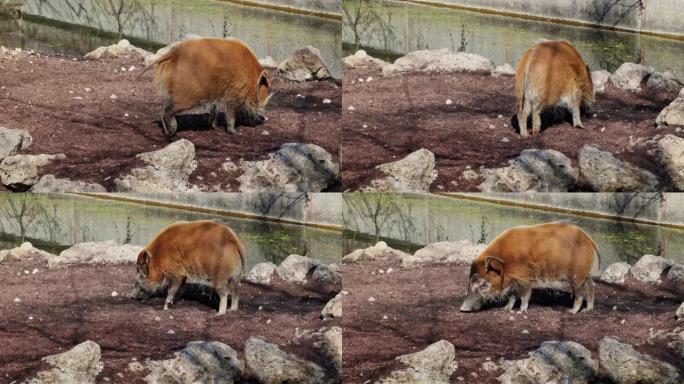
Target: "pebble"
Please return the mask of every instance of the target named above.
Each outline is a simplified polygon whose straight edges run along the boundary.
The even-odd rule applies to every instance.
[[[68,91],[70,95],[71,94],[74,94],[74,91],[70,91],[72,90]]]
[[[373,80],[373,77],[369,76],[368,78],[367,76],[366,82],[369,82]]]
[[[491,124],[489,125],[489,129],[495,129],[495,125]]]
[[[510,141],[508,138],[504,137],[501,141],[506,143]]]
[[[299,98],[303,98],[305,97],[301,94],[297,94],[296,97]]]
[[[528,334],[531,333],[527,330],[525,329],[520,333],[524,334]]]
[[[86,92],[89,92],[93,90],[90,88],[84,88],[85,93]]]
[[[266,324],[270,324],[271,323],[271,319],[268,319],[266,322]]]
[[[128,70],[131,71],[133,71],[137,68],[134,66],[130,66]]]
[[[174,335],[176,332],[171,329],[170,328],[167,332],[167,334],[172,335]]]
[[[32,320],[35,318],[33,316],[29,316],[28,319],[28,320]]]
[[[392,268],[388,268],[386,272],[388,274],[392,272],[394,270]]]
[[[375,298],[371,296],[372,297],[369,297],[368,301],[371,302],[375,302],[376,300]]]
[[[124,67],[122,67],[120,68],[121,72],[125,72],[128,70]]]
[[[118,296],[118,292],[116,291],[112,291],[111,294],[112,297],[116,297]]]
[[[331,100],[326,98],[327,99],[323,99],[322,102],[324,104],[330,104],[331,102]]]
[[[110,96],[110,99],[114,100],[117,99],[117,95],[113,94]]]
[[[500,114],[496,117],[499,119],[502,119],[503,117],[504,116]]]
[[[453,103],[451,99],[447,99],[445,102],[446,105],[451,105]]]
[[[625,324],[625,321],[627,320],[623,319],[620,321],[620,324]]]
[[[613,306],[612,309],[613,311],[617,310],[617,306]]]
[[[155,321],[161,321],[161,318],[157,316],[157,317],[154,318]]]
[[[362,78],[358,78],[358,82],[360,83],[364,82],[364,79]]]
[[[383,269],[379,269],[378,271],[380,274],[384,274],[384,270]]]
[[[364,128],[368,128],[368,125],[367,124],[363,124],[362,127]]]
[[[388,316],[384,315],[383,316],[383,320],[387,320],[388,318]]]
[[[261,135],[265,136],[269,136],[271,134],[267,131],[265,130],[261,132]]]
[[[130,114],[126,113],[125,112],[124,117],[129,117],[129,115]]]
[[[603,127],[599,130],[602,132],[604,132],[606,128],[604,127]]]
[[[341,294],[346,295],[347,295],[351,292],[347,291],[343,291],[345,290],[341,291]]]
[[[30,275],[30,271],[26,270],[24,270],[23,273],[28,275],[29,273]]]
[[[83,97],[77,96],[73,98],[76,100],[83,100]]]
[[[16,303],[20,303],[21,301],[21,299],[17,297],[15,297],[14,302]]]
[[[351,104],[348,108],[348,110],[353,111],[355,110],[355,107],[352,105]]]
[[[515,321],[515,317],[514,316],[510,316],[509,319],[511,321]]]
[[[259,306],[258,309],[259,311],[263,310],[263,306]]]

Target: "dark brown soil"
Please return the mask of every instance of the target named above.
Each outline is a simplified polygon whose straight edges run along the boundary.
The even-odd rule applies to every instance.
[[[598,343],[603,336],[614,336],[635,346],[636,350],[668,362],[684,372],[684,361],[663,343],[652,345],[646,343],[650,329],[672,331],[677,325],[674,314],[682,299],[684,288],[665,283],[655,286],[632,281],[622,286],[597,283],[596,308],[592,311],[574,315],[567,313],[572,301],[569,293],[534,291],[527,315],[508,312],[501,308],[492,308],[473,313],[461,313],[459,309],[467,289],[468,266],[463,264],[428,265],[414,268],[402,268],[399,263],[380,260],[367,263],[343,265],[343,289],[348,292],[343,301],[345,315],[342,322],[344,331],[344,383],[363,383],[369,380],[373,381],[403,367],[394,359],[398,356],[424,349],[430,344],[443,339],[455,344],[458,367],[450,379],[454,383],[494,383],[502,371],[488,372],[480,368],[488,357],[497,364],[500,358],[509,359],[525,358],[528,352],[535,350],[543,341],[556,340],[576,341],[592,351],[593,358],[598,360]],[[378,274],[379,269],[387,270],[388,266],[394,269],[392,273]],[[368,302],[371,296],[375,298],[376,302]]]
[[[598,96],[590,116],[582,117],[586,129],[577,129],[562,120],[555,122],[547,120],[541,134],[525,139],[519,136],[511,120],[515,112],[514,81],[513,76],[493,76],[473,73],[441,74],[413,73],[383,78],[377,66],[371,64],[369,68],[359,68],[345,71],[343,86],[343,108],[342,125],[344,129],[341,166],[343,182],[346,189],[356,190],[369,184],[378,174],[374,167],[380,164],[400,159],[419,148],[426,148],[435,154],[438,177],[430,188],[434,191],[480,191],[476,188],[484,179],[467,180],[461,176],[468,165],[474,169],[502,167],[527,148],[548,148],[558,150],[570,158],[575,165],[579,149],[586,144],[595,144],[619,158],[651,171],[667,182],[668,178],[649,151],[653,144],[630,146],[630,139],[647,138],[676,132],[674,127],[656,128],[655,120],[660,111],[676,97],[676,93],[654,92],[643,87],[641,92],[633,93],[606,84],[606,93]],[[373,78],[371,82],[358,80],[369,76]],[[451,105],[446,104],[447,99],[453,100]]]
[[[0,126],[29,130],[35,143],[24,153],[65,153],[66,159],[40,169],[43,174],[52,173],[59,177],[102,183],[109,191],[114,188],[113,179],[140,163],[134,155],[162,148],[171,142],[163,136],[159,123],[161,99],[152,81],[153,75],[149,72],[138,78],[144,64],[139,56],[95,61],[86,61],[24,54],[14,58],[0,58]],[[171,141],[186,138],[195,144],[198,167],[189,180],[208,189],[219,184],[224,190],[238,190],[237,174],[230,174],[220,168],[227,157],[233,161],[262,159],[285,143],[296,142],[317,144],[331,153],[336,161],[339,157],[339,122],[341,103],[341,89],[330,82],[293,83],[275,78],[272,89],[276,92],[265,112],[268,121],[256,127],[240,127],[240,136],[230,135],[222,127],[213,132],[208,123],[208,114],[195,110],[179,118],[179,132]],[[136,66],[133,72],[120,70]],[[322,104],[325,98],[332,100],[330,104]]]
[[[244,342],[251,336],[263,336],[267,341],[280,345],[282,349],[295,354],[325,367],[325,361],[308,342],[295,341],[296,330],[317,330],[324,326],[339,325],[338,319],[324,322],[320,319],[320,311],[335,294],[332,290],[319,291],[278,281],[270,288],[243,283],[241,288],[240,307],[238,312],[216,317],[218,298],[190,286],[183,292],[180,300],[169,311],[163,311],[163,298],[159,297],[143,302],[125,297],[132,288],[135,271],[134,266],[72,266],[49,270],[41,260],[11,260],[0,264],[0,314],[0,339],[3,343],[0,353],[0,382],[10,382],[33,376],[39,370],[49,368],[39,360],[47,355],[63,352],[84,341],[92,340],[101,346],[104,369],[98,377],[98,382],[107,377],[114,383],[138,383],[148,372],[134,373],[126,369],[133,358],[141,362],[147,359],[164,359],[172,357],[173,352],[184,348],[188,342],[196,340],[220,341],[232,347],[244,359]],[[24,270],[32,271],[34,267],[40,269],[37,274],[23,274]],[[111,297],[112,291],[118,292],[119,296]],[[13,302],[16,297],[21,299],[20,303]],[[167,334],[172,329],[176,334]]]

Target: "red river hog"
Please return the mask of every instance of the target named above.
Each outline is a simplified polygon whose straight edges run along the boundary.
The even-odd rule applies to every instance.
[[[572,114],[573,127],[584,128],[579,115],[581,106],[587,107],[594,99],[594,92],[591,71],[578,51],[568,41],[544,41],[533,46],[525,52],[517,67],[516,82],[517,118],[522,137],[528,137],[527,122],[528,116],[532,114],[532,134],[539,133],[541,128],[541,112],[554,107],[568,108]]]
[[[137,260],[137,277],[131,297],[137,299],[144,300],[163,288],[168,287],[164,310],[173,305],[177,292],[187,279],[207,281],[213,286],[220,298],[218,316],[226,313],[228,291],[231,293],[231,311],[237,310],[239,297],[238,290],[240,279],[245,274],[245,248],[236,235],[229,227],[212,221],[196,221],[194,222],[179,222],[171,225],[161,231],[140,253]]]
[[[214,129],[218,124],[218,104],[225,105],[226,131],[236,135],[235,123],[238,112],[247,116],[252,120],[263,121],[261,114],[271,95],[270,89],[271,77],[258,61],[253,51],[242,41],[235,39],[213,39],[207,38],[182,41],[175,44],[164,54],[153,62],[155,70],[155,82],[162,96],[162,123],[164,132],[167,137],[175,135],[177,128],[175,116],[178,112],[211,103],[210,121]]]
[[[522,299],[520,310],[526,313],[533,288],[547,288],[568,289],[574,294],[574,304],[570,312],[577,313],[586,299],[586,311],[592,310],[594,305],[594,284],[591,275],[592,271],[597,271],[599,263],[599,253],[596,244],[582,229],[571,224],[559,222],[538,225],[513,227],[498,235],[473,262],[470,270],[468,292],[460,310],[465,312],[478,311],[484,303],[508,298],[507,310],[512,310],[518,298]]]

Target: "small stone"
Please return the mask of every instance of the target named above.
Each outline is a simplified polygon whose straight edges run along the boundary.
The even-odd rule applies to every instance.
[[[388,318],[388,316],[384,315],[383,314],[383,318],[382,316],[383,320],[387,320]]]
[[[509,142],[510,140],[508,138],[504,137],[501,141],[505,143]]]
[[[530,333],[528,330],[524,329],[521,333],[526,335]]]
[[[157,316],[153,319],[156,321],[161,321],[161,318]]]
[[[353,111],[355,110],[355,107],[352,105],[351,104],[348,108],[348,110]]]
[[[171,329],[170,328],[167,332],[167,334],[172,335],[174,335],[176,332]]]
[[[270,324],[272,320],[271,319],[267,319],[266,324]]]
[[[450,105],[454,102],[450,99],[447,99],[445,102],[446,105]]]
[[[116,297],[118,296],[118,292],[114,291],[112,291],[111,294],[112,297]]]
[[[327,99],[323,99],[322,102],[324,104],[330,104],[331,102],[331,100],[326,98]]]
[[[269,136],[271,134],[267,131],[265,130],[261,132],[261,135],[265,136]]]
[[[113,94],[110,96],[110,99],[114,100],[117,99],[117,95]]]
[[[21,299],[17,297],[14,299],[15,304],[16,303],[20,303],[21,301]]]
[[[367,76],[366,82],[369,82],[373,80],[373,79],[370,75],[368,78]]]
[[[375,298],[371,296],[372,297],[369,297],[368,301],[371,302],[375,302],[376,300]]]
[[[29,316],[28,318],[29,320],[33,320],[33,316]]]
[[[515,321],[516,320],[514,316],[510,316],[508,319],[511,321]]]

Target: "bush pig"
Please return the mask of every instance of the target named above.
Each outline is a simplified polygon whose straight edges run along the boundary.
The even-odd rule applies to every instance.
[[[526,313],[533,288],[570,288],[575,298],[571,313],[577,313],[586,299],[586,311],[593,309],[594,303],[594,284],[591,276],[592,270],[596,271],[599,261],[598,248],[591,238],[581,229],[568,223],[555,222],[530,226],[520,226],[508,229],[495,238],[471,265],[467,295],[460,309],[465,312],[478,311],[486,301],[496,301],[509,296],[509,301],[505,308],[511,311],[519,297],[521,301],[520,310]]]
[[[211,221],[197,221],[193,222],[179,222],[171,225],[161,231],[140,253],[137,260],[137,277],[131,297],[138,299],[146,299],[166,285],[168,289],[164,310],[173,304],[178,291],[188,278],[209,281],[220,297],[218,315],[225,315],[229,289],[231,294],[231,311],[237,310],[239,297],[238,290],[240,279],[245,274],[245,249],[236,234],[227,226]]]
[[[176,133],[177,125],[175,113],[202,105],[211,104],[210,120],[214,129],[218,123],[218,103],[225,105],[226,131],[236,134],[235,124],[238,113],[245,115],[251,120],[264,121],[260,113],[265,107],[271,95],[270,90],[271,79],[269,73],[264,69],[251,49],[244,43],[236,39],[207,39],[184,40],[171,46],[167,52],[153,62],[155,70],[155,82],[162,96],[162,123],[165,136],[170,137]]]
[[[580,106],[587,107],[594,99],[594,92],[591,71],[577,50],[568,41],[544,41],[533,46],[525,52],[517,68],[516,81],[517,118],[521,136],[528,137],[527,122],[528,116],[532,114],[532,134],[539,133],[541,128],[541,112],[555,106],[567,108],[571,111],[573,126],[583,128],[580,116]]]

